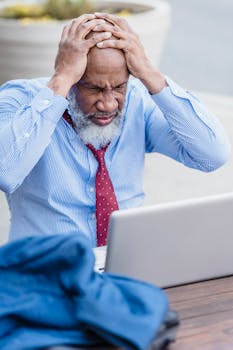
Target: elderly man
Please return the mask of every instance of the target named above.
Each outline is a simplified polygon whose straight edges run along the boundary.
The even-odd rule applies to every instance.
[[[63,233],[72,233],[83,234],[89,237],[93,246],[106,244],[108,220],[112,211],[141,205],[143,201],[143,168],[145,152],[158,152],[168,156],[190,167],[208,172],[216,169],[227,161],[230,153],[230,146],[222,127],[219,123],[194,96],[177,85],[152,66],[147,57],[137,35],[131,30],[126,21],[112,15],[98,13],[84,15],[74,20],[64,28],[56,57],[54,74],[50,79],[14,80],[3,85],[0,92],[0,187],[6,194],[11,212],[10,240],[28,235]]]

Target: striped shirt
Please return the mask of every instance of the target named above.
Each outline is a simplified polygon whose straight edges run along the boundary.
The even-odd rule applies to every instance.
[[[10,240],[25,236],[43,234],[70,233],[84,234],[91,238],[92,246],[96,246],[95,179],[98,163],[91,151],[85,146],[75,131],[62,116],[68,105],[68,101],[61,96],[56,95],[46,86],[48,78],[9,81],[0,88],[0,187],[6,194],[11,213]],[[120,209],[139,206],[143,203],[143,173],[145,152],[159,152],[193,168],[208,172],[216,169],[227,161],[230,154],[230,145],[223,129],[217,119],[192,95],[167,78],[168,86],[159,93],[151,96],[141,82],[136,79],[130,80],[128,84],[123,116],[123,123],[121,135],[112,141],[106,152],[105,161],[113,184]]]

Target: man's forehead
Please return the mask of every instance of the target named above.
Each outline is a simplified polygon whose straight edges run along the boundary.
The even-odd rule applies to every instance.
[[[105,67],[109,65],[118,67],[121,66],[125,66],[126,62],[125,57],[123,51],[118,49],[110,48],[101,49],[97,47],[93,47],[89,52],[87,58],[87,67],[91,66],[95,67],[96,66],[100,66]]]
[[[114,87],[118,85],[127,81],[129,75],[124,55],[122,51],[115,49],[103,49],[93,48],[90,53],[88,59],[87,63],[87,67],[82,80],[86,83],[98,86],[103,87],[109,86]]]
[[[125,77],[124,79],[120,77],[115,77],[111,80],[104,80],[103,78],[98,79],[84,78],[79,81],[78,84],[86,88],[105,88],[112,87],[110,88],[122,87],[128,83],[128,77]]]

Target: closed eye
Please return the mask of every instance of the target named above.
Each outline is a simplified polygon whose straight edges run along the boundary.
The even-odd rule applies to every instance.
[[[91,85],[87,83],[84,83],[80,81],[78,84],[82,86],[84,88],[94,93],[102,93],[108,89],[104,88],[95,85]],[[123,92],[125,89],[127,85],[127,81],[116,86],[111,89],[113,91],[119,92]]]
[[[98,92],[103,92],[104,89],[96,86],[92,86],[94,87],[87,87],[88,89],[92,91],[96,92],[100,93]]]
[[[127,82],[124,82],[124,83],[117,85],[119,86],[114,87],[114,90],[121,90],[125,89],[125,88],[127,84]]]

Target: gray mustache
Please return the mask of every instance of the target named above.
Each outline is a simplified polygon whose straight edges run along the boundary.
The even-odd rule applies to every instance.
[[[99,112],[93,113],[88,115],[88,118],[92,119],[93,118],[98,118],[98,117],[100,118],[105,117],[107,118],[113,115],[117,116],[120,115],[121,112],[118,110],[114,111],[110,113],[104,112]]]

